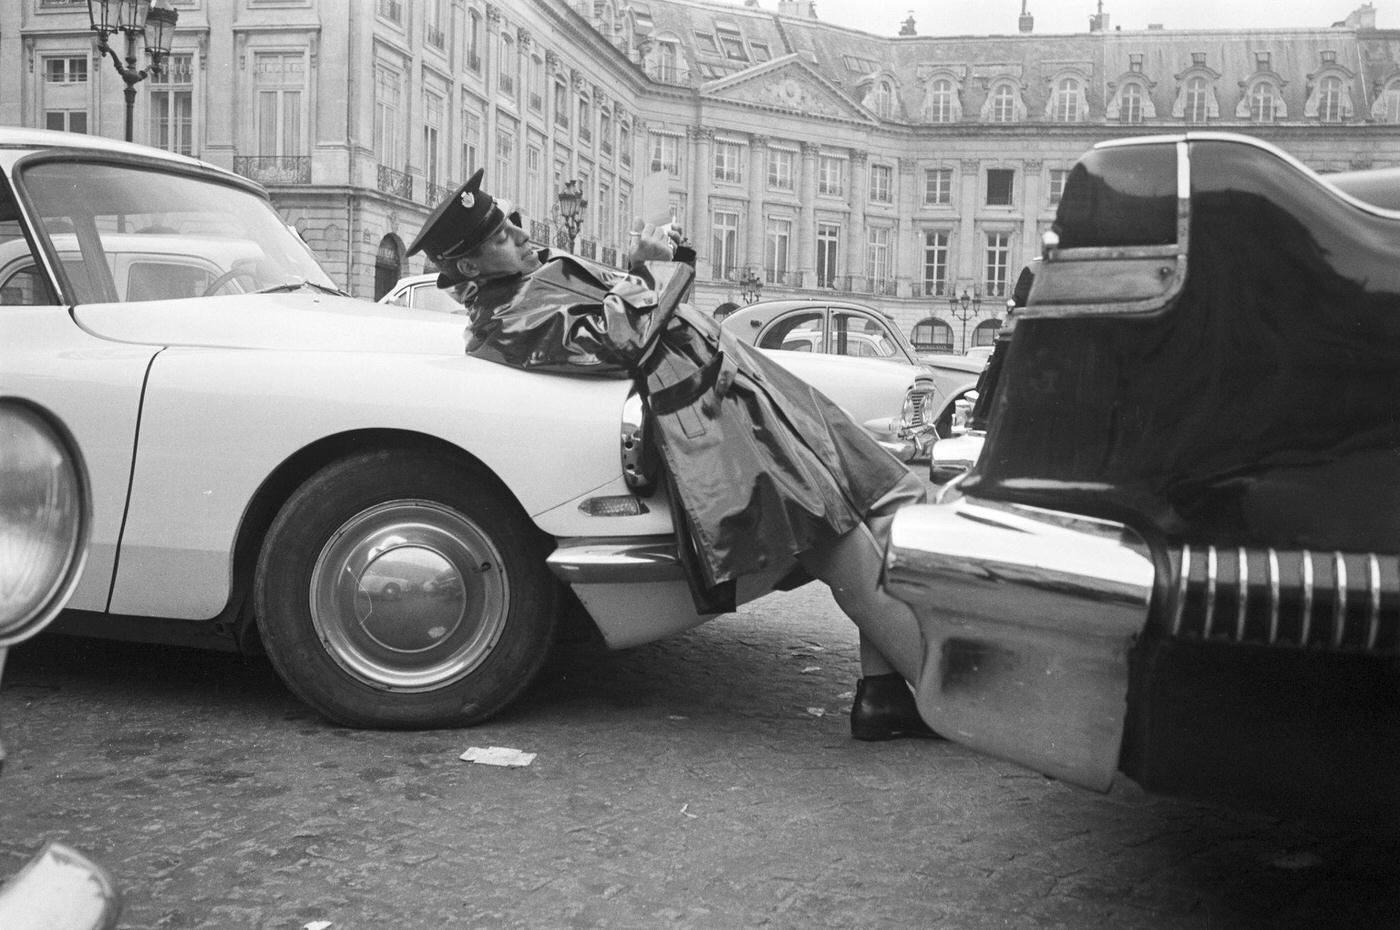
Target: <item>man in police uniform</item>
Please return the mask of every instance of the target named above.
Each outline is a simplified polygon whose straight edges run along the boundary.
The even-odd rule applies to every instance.
[[[745,574],[795,563],[830,586],[837,602],[860,629],[862,671],[851,716],[852,734],[866,740],[935,735],[920,718],[908,686],[921,673],[922,644],[912,611],[877,588],[885,535],[896,507],[922,499],[925,485],[825,396],[678,299],[693,272],[678,249],[678,233],[634,223],[628,275],[586,264],[571,256],[533,248],[519,224],[482,188],[480,170],[436,209],[408,251],[425,252],[440,270],[439,287],[451,287],[470,315],[467,353],[516,368],[578,375],[632,378],[648,407],[672,507],[679,552],[699,611],[733,610],[735,579]]]

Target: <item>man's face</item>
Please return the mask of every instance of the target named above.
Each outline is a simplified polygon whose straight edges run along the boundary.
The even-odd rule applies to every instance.
[[[496,231],[469,256],[459,261],[459,268],[466,274],[484,278],[498,277],[515,274],[529,274],[541,266],[536,250],[529,245],[529,235],[507,219]]]

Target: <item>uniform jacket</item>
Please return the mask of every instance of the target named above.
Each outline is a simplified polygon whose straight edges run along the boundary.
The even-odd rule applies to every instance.
[[[569,255],[544,255],[543,267],[529,275],[487,282],[465,300],[471,317],[467,353],[518,368],[568,374],[632,378],[653,419],[655,441],[667,473],[680,550],[698,607],[705,613],[733,609],[733,579],[767,568],[857,527],[873,504],[909,472],[828,398],[750,346],[735,339],[711,318],[679,302],[694,269],[679,263],[648,263],[627,274],[587,266]]]

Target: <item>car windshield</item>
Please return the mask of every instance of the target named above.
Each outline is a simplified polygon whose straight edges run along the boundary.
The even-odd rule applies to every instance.
[[[58,255],[69,286],[78,302],[169,299],[309,287],[337,290],[308,248],[265,199],[240,187],[172,171],[85,162],[43,162],[24,169],[18,180],[37,213],[37,238],[45,239]]]

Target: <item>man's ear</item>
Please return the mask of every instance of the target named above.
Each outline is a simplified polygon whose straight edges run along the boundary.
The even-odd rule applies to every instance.
[[[464,277],[469,278],[474,278],[480,275],[478,267],[470,258],[465,257],[457,259],[455,263],[457,271]]]

